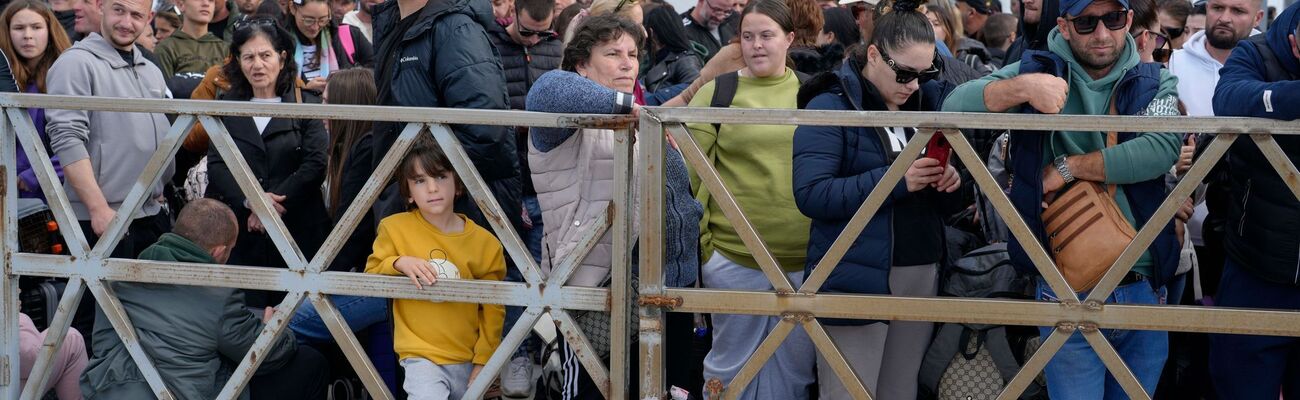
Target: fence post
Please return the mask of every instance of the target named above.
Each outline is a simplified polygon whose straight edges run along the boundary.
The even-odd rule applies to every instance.
[[[0,278],[0,314],[3,314],[3,334],[0,338],[0,342],[3,346],[3,353],[0,357],[0,397],[8,399],[18,399],[20,389],[19,368],[19,322],[18,281],[17,276],[11,275],[12,267],[12,255],[18,251],[16,206],[17,198],[17,171],[13,169],[16,164],[16,135],[8,119],[4,118],[0,123],[0,217],[4,227],[0,234],[0,254],[3,258],[3,270]]]
[[[632,316],[628,312],[631,290],[632,250],[636,212],[634,208],[636,171],[633,166],[636,145],[634,128],[615,130],[617,146],[615,150],[614,204],[613,239],[614,247],[612,257],[611,297],[610,378],[610,399],[623,399],[630,398],[628,380],[630,341],[629,323]]]
[[[638,172],[642,174],[640,183],[641,197],[641,228],[639,246],[639,296],[664,296],[663,255],[663,244],[664,136],[665,132],[659,121],[646,110],[640,113],[640,154]],[[664,363],[664,311],[658,307],[639,302],[639,343],[638,360],[640,364],[640,398],[644,400],[656,400],[665,398]],[[693,392],[701,388],[685,388]]]

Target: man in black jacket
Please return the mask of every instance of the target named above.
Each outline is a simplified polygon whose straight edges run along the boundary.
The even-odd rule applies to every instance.
[[[1254,141],[1242,136],[1236,140],[1220,164],[1233,178],[1227,185],[1229,200],[1225,214],[1229,222],[1224,241],[1226,257],[1214,306],[1292,310],[1300,309],[1300,236],[1300,205],[1289,182],[1278,173]],[[1251,117],[1291,121],[1299,119],[1300,67],[1296,38],[1300,20],[1300,4],[1291,4],[1275,19],[1267,32],[1239,41],[1218,73],[1219,80],[1213,95],[1213,111],[1216,116]],[[1300,338],[1214,334],[1210,338],[1210,371],[1218,397],[1226,399],[1300,398]],[[1284,163],[1300,163],[1300,136],[1276,135],[1274,139],[1281,150]],[[1223,29],[1232,24],[1206,20],[1211,26],[1206,32]],[[1224,7],[1217,2],[1212,2],[1209,7]]]
[[[506,81],[497,52],[491,43],[485,27],[495,24],[490,2],[465,0],[399,0],[386,2],[374,8],[374,33],[380,57],[375,74],[380,104],[389,106],[494,109],[507,109]],[[521,231],[521,180],[514,136],[505,126],[456,125],[453,130],[478,171],[515,229]],[[374,161],[378,165],[406,124],[382,123],[375,127]],[[406,201],[398,195],[395,185],[390,185],[375,204],[376,220],[406,209]],[[491,226],[469,195],[457,198],[456,211],[465,214],[482,226]]]
[[[513,7],[514,17],[511,24],[505,27],[495,24],[489,25],[489,37],[500,54],[500,60],[504,69],[510,109],[525,110],[525,99],[534,82],[544,73],[559,68],[565,46],[553,29],[554,12],[556,4],[554,0],[515,0]],[[515,130],[516,148],[520,167],[523,193],[523,203],[529,217],[520,233],[534,260],[540,262],[543,221],[528,167],[527,127],[520,127]],[[502,378],[501,384],[504,395],[514,397],[525,397],[532,393],[532,361],[526,356],[535,350],[536,344],[531,338],[522,344]],[[508,306],[503,332],[508,332],[521,315],[523,307]],[[517,268],[508,268],[506,281],[523,282],[522,275]]]
[[[733,18],[738,0],[698,0],[697,6],[692,8],[681,14],[682,20],[687,36],[695,50],[705,62],[712,58],[722,46],[726,45],[737,32],[738,18]]]

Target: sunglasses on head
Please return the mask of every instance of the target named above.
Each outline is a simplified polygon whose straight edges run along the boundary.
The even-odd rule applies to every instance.
[[[261,26],[270,28],[278,26],[278,22],[272,18],[266,17],[258,17],[244,16],[235,22],[234,29],[236,31],[252,26]]]
[[[518,10],[516,10],[516,15],[515,22],[519,34],[523,37],[529,37],[538,36],[543,40],[550,39],[558,35],[554,30],[547,30],[537,31],[529,29],[523,26],[521,17]]]
[[[1098,16],[1079,16],[1069,19],[1073,25],[1076,32],[1083,35],[1089,34],[1095,31],[1099,22],[1105,25],[1107,29],[1114,31],[1123,29],[1128,21],[1128,10],[1121,10],[1111,12]]]
[[[900,84],[908,84],[915,80],[920,80],[920,83],[924,83],[936,78],[940,71],[938,67],[937,54],[935,60],[928,69],[921,71],[916,71],[899,66],[881,47],[876,47],[884,63],[896,74],[896,82]]]
[[[1183,28],[1175,28],[1162,26],[1161,29],[1165,35],[1166,35],[1170,38],[1174,38],[1181,37],[1185,31],[1185,27]]]

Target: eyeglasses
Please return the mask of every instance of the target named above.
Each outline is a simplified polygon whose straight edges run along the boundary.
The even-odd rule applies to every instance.
[[[1128,10],[1120,10],[1104,14],[1100,16],[1080,16],[1069,19],[1077,33],[1084,35],[1090,34],[1095,31],[1099,22],[1103,23],[1107,29],[1113,31],[1123,29],[1128,21]]]
[[[515,13],[515,23],[520,36],[527,38],[537,36],[541,38],[541,40],[547,40],[559,35],[554,30],[544,30],[538,31],[529,29],[524,26],[519,12],[516,8]]]
[[[298,18],[301,22],[309,26],[313,26],[322,25],[328,24],[331,20],[331,18],[327,16],[323,17],[315,17],[317,18],[309,17],[304,17]]]
[[[898,66],[894,60],[890,58],[883,48],[877,47],[882,59],[885,63],[896,75],[896,82],[900,84],[908,84],[913,81],[919,79],[921,84],[927,82],[936,78],[940,71],[938,67],[937,56],[928,69],[921,71],[916,71]]]
[[[1162,26],[1161,29],[1165,35],[1166,35],[1170,38],[1174,38],[1181,37],[1185,31],[1185,27],[1181,28],[1177,28],[1167,27]]]
[[[614,11],[612,12],[617,13],[630,1],[628,0],[620,0],[620,2],[615,6]]]

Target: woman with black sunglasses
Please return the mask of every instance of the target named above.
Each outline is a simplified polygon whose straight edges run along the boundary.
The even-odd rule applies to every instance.
[[[954,193],[962,183],[954,167],[941,160],[948,158],[947,150],[942,154],[926,154],[911,162],[902,180],[886,188],[888,197],[842,260],[835,267],[822,287],[822,292],[935,296],[938,289],[938,267],[944,247],[942,217],[961,207],[960,197]],[[805,271],[811,275],[851,218],[915,134],[912,128],[801,126],[795,130],[793,155],[793,194],[799,210],[812,221]],[[857,52],[832,74],[823,74],[804,85],[799,94],[800,108],[817,110],[900,111],[935,111],[939,106],[939,84],[931,80],[938,75],[934,32],[926,16],[917,11],[917,0],[895,2],[893,10],[876,19],[871,41],[865,51]],[[880,399],[916,399],[918,370],[931,335],[932,323],[822,319],[826,329],[866,387]],[[824,357],[818,356],[818,380],[822,399],[845,399],[852,398]]]
[[[1163,63],[1167,62],[1172,52],[1170,37],[1163,33],[1157,15],[1156,1],[1152,0],[1130,0],[1130,7],[1133,12],[1133,19],[1130,29],[1130,34],[1136,42],[1140,61],[1146,63],[1156,62]]]

